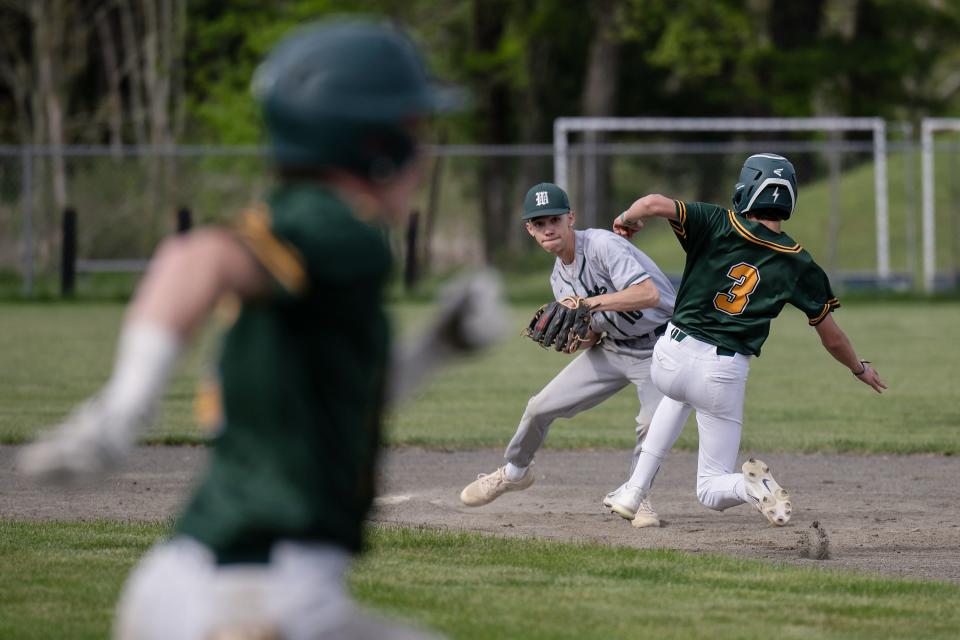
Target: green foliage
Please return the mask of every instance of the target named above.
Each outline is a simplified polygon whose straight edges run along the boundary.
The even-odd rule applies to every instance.
[[[734,66],[749,64],[756,48],[756,29],[750,14],[742,3],[724,2],[702,3],[694,0],[680,3],[666,2],[652,3],[660,5],[658,15],[665,19],[664,29],[648,57],[652,64],[671,69],[676,81],[698,83],[712,78],[727,77]]]
[[[188,28],[187,72],[188,107],[195,119],[197,137],[210,139],[223,144],[250,144],[260,142],[261,134],[258,111],[249,91],[251,77],[255,68],[275,43],[291,30],[308,22],[326,16],[356,12],[383,13],[385,8],[397,3],[387,0],[380,2],[365,2],[361,0],[284,0],[266,3],[250,0],[225,3],[213,0],[191,0]]]

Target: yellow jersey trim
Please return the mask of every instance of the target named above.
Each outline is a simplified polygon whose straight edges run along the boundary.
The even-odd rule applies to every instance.
[[[743,237],[749,241],[782,253],[799,253],[802,249],[801,245],[797,244],[790,246],[781,245],[776,243],[759,238],[751,232],[737,220],[736,215],[732,210],[728,210],[728,217],[731,224],[736,231]]]
[[[258,261],[278,282],[286,290],[292,294],[297,295],[307,291],[308,280],[303,258],[299,251],[289,243],[278,238],[272,233],[270,214],[266,206],[262,203],[244,211],[233,229],[239,238],[250,250]]]
[[[679,221],[669,220],[669,222],[675,233],[682,238],[686,238],[687,234],[685,227],[686,219],[686,204],[681,200],[675,200],[675,206],[679,217]]]
[[[839,307],[841,306],[837,298],[832,298],[825,303],[824,308],[820,314],[817,317],[808,319],[809,325],[814,326],[823,321],[829,313]]]

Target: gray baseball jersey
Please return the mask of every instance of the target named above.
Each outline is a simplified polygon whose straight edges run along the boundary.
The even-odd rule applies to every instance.
[[[585,297],[620,291],[651,278],[661,297],[657,307],[629,312],[602,312],[594,314],[591,327],[594,331],[607,333],[604,347],[620,352],[634,354],[638,351],[650,351],[652,342],[640,350],[636,339],[646,336],[666,323],[672,315],[676,296],[675,289],[666,276],[648,256],[625,239],[609,231],[598,229],[575,230],[575,256],[572,264],[566,265],[557,257],[551,277],[551,284],[556,300],[573,294]]]

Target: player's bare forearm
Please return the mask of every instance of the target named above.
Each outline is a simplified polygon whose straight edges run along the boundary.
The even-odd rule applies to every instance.
[[[249,298],[266,295],[270,289],[269,277],[252,255],[227,231],[215,229],[201,229],[187,235],[166,241],[157,252],[128,312],[127,322],[147,322],[168,328],[183,338],[189,338],[209,314],[216,302],[224,295],[234,294],[241,298]]]
[[[856,378],[879,393],[888,387],[881,380],[877,371],[869,364],[860,359],[846,335],[832,317],[828,315],[815,327],[825,349],[838,361],[848,368]]]
[[[587,299],[592,311],[611,311],[615,312],[626,311],[635,311],[655,307],[659,304],[659,292],[652,279],[648,279],[638,284],[632,285],[621,291],[591,297]]]
[[[674,220],[678,219],[674,200],[659,194],[649,194],[634,201],[629,208],[620,214],[614,221],[613,231],[619,235],[629,238],[637,231],[643,227],[643,220],[652,217],[659,217]]]
[[[823,346],[834,358],[853,372],[860,371],[860,360],[848,338],[829,314],[815,327]]]

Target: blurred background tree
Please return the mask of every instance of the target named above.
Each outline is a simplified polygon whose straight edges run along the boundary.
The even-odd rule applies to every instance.
[[[448,141],[488,144],[549,143],[555,117],[580,115],[649,116],[879,116],[900,120],[960,113],[960,6],[956,0],[807,0],[801,3],[761,0],[281,0],[1,0],[0,5],[0,142],[18,144],[103,143],[119,149],[121,144],[260,144],[262,133],[248,84],[257,62],[287,30],[312,19],[338,13],[376,14],[406,27],[427,49],[430,66],[439,76],[470,88],[473,110],[438,122],[437,135]],[[485,252],[488,259],[519,245],[513,221],[517,188],[544,179],[533,162],[525,162],[519,172],[495,158],[476,163]],[[584,169],[597,174],[596,224],[608,220],[609,159],[587,157]],[[67,177],[54,160],[47,176],[62,203],[69,199]],[[160,163],[149,172],[160,195],[164,181],[174,180]],[[583,141],[604,142],[596,135]]]

